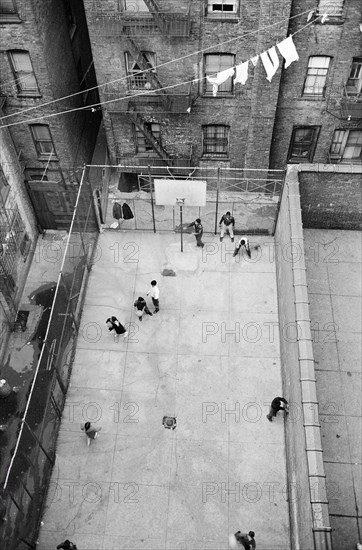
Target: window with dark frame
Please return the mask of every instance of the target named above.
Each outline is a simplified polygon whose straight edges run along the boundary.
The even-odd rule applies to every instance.
[[[230,127],[223,125],[208,125],[202,127],[203,135],[203,156],[218,157],[228,157],[229,153],[229,133]]]
[[[54,146],[50,131],[48,125],[40,124],[30,125],[32,135],[38,156],[40,160],[56,159],[56,155]]]
[[[230,68],[235,65],[235,54],[223,54],[206,54],[204,57],[204,66],[205,70],[204,75],[205,76],[204,83],[204,94],[208,95],[212,95],[213,87],[211,83],[206,79],[206,76],[216,76],[216,74],[222,71]],[[223,83],[218,87],[218,95],[233,95],[233,79],[234,78],[230,77]]]
[[[349,162],[362,162],[362,129],[354,130],[345,130],[337,129],[334,133],[329,153],[331,160],[336,160],[341,161],[345,160]]]
[[[331,58],[327,56],[311,56],[309,59],[307,73],[306,78],[304,84],[303,92],[303,96],[314,98],[319,98],[324,96],[325,89],[328,70],[330,63]]]
[[[218,18],[235,18],[238,16],[239,0],[207,0],[207,16],[213,18],[211,17]]]
[[[39,96],[39,90],[29,53],[28,51],[22,50],[12,50],[8,52],[18,92],[18,95],[35,96]]]
[[[129,90],[147,89],[150,87],[147,79],[142,69],[138,58],[136,61],[129,52],[125,52],[126,65],[127,77],[127,82]],[[156,73],[156,69],[154,68],[156,64],[156,56],[154,52],[150,52],[142,51],[141,53],[146,60],[149,67],[153,73]]]
[[[295,127],[293,131],[288,156],[288,162],[310,162],[312,161],[317,141],[320,128],[319,126],[310,126],[306,127]]]
[[[360,96],[362,89],[362,56],[357,58],[353,58],[350,73],[346,85],[346,91],[348,95],[353,96]]]

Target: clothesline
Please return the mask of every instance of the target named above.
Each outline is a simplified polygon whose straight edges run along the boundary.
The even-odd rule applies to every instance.
[[[306,25],[280,42],[263,52],[239,64],[219,72],[214,76],[206,76],[206,80],[212,85],[213,91],[213,96],[217,96],[218,87],[234,75],[235,71],[234,85],[238,83],[244,86],[248,78],[249,61],[256,66],[260,57],[266,73],[266,78],[270,83],[279,66],[279,59],[276,46],[285,61],[284,69],[287,69],[293,61],[299,61],[299,56],[293,41],[293,36],[315,22],[316,21],[310,21],[315,11],[311,11],[308,16]],[[326,21],[328,14],[318,16],[322,24]]]

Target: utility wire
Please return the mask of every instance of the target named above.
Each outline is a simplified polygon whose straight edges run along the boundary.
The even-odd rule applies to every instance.
[[[213,48],[222,46],[229,43],[266,30],[281,24],[287,20],[289,21],[296,18],[311,12],[307,10],[288,18],[253,31],[251,31],[237,37],[232,38],[228,40],[191,53],[158,65],[144,71],[139,71],[139,74],[149,72],[172,63],[178,62],[190,57],[207,51]],[[129,75],[104,83],[54,100],[13,113],[0,117],[0,121],[15,116],[21,115],[32,110],[38,109],[76,96],[121,81],[126,80],[131,77]],[[89,109],[93,107],[100,106],[109,102],[103,102],[91,106],[81,107],[67,111],[72,112],[79,110]],[[314,22],[314,20],[294,33],[293,36]],[[54,116],[54,114],[46,115],[40,118],[48,118]],[[2,126],[2,127],[6,127],[22,123],[20,122]],[[158,90],[169,88],[167,87],[163,88],[158,88]],[[32,122],[32,120],[26,120],[27,123]],[[64,111],[56,114],[64,114]],[[178,84],[181,85],[185,84],[185,82]],[[39,120],[39,118],[33,119],[35,120]]]

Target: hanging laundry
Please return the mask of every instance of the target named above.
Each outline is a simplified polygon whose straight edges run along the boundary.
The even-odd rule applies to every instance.
[[[245,84],[248,78],[248,61],[245,62],[240,64],[235,67],[236,73],[235,79],[234,80],[234,84],[239,83],[243,85]]]
[[[207,76],[206,79],[212,84],[213,88],[213,94],[214,98],[217,94],[219,84],[220,85],[223,83],[234,74],[234,67],[227,69],[218,73],[217,73],[216,77]]]
[[[299,60],[299,57],[293,41],[292,36],[290,36],[278,44],[277,45],[278,48],[281,54],[284,58],[285,60],[285,64],[284,68],[286,69],[293,62]]]
[[[260,54],[261,59],[267,74],[266,78],[271,82],[272,78],[275,74],[279,66],[279,59],[274,46],[267,51]]]
[[[254,67],[256,66],[258,61],[259,55],[256,56],[252,58],[251,57],[251,61]]]
[[[134,218],[132,211],[127,203],[123,203],[122,208],[123,214],[123,218],[126,220]]]
[[[112,214],[114,219],[115,218],[117,220],[122,219],[123,215],[122,214],[122,207],[120,203],[116,202],[114,202],[113,205],[113,209]]]

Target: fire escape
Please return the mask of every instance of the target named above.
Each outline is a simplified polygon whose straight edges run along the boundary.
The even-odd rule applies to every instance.
[[[156,0],[143,0],[148,11],[123,11],[116,14],[107,14],[99,10],[95,19],[98,33],[105,36],[115,36],[126,41],[129,56],[133,59],[138,71],[128,75],[129,88],[146,93],[130,98],[124,113],[142,135],[146,143],[157,153],[157,157],[149,157],[146,162],[172,166],[189,166],[191,161],[191,151],[188,159],[173,159],[162,145],[158,137],[154,133],[148,120],[152,114],[163,112],[169,114],[176,114],[187,113],[191,103],[191,85],[184,87],[183,93],[175,93],[165,90],[150,62],[143,51],[137,45],[135,37],[148,35],[163,35],[167,37],[187,37],[190,33],[190,7],[186,12],[174,13],[161,11]],[[116,92],[106,92],[107,98],[116,97]],[[122,163],[122,156],[117,154],[117,161]]]

